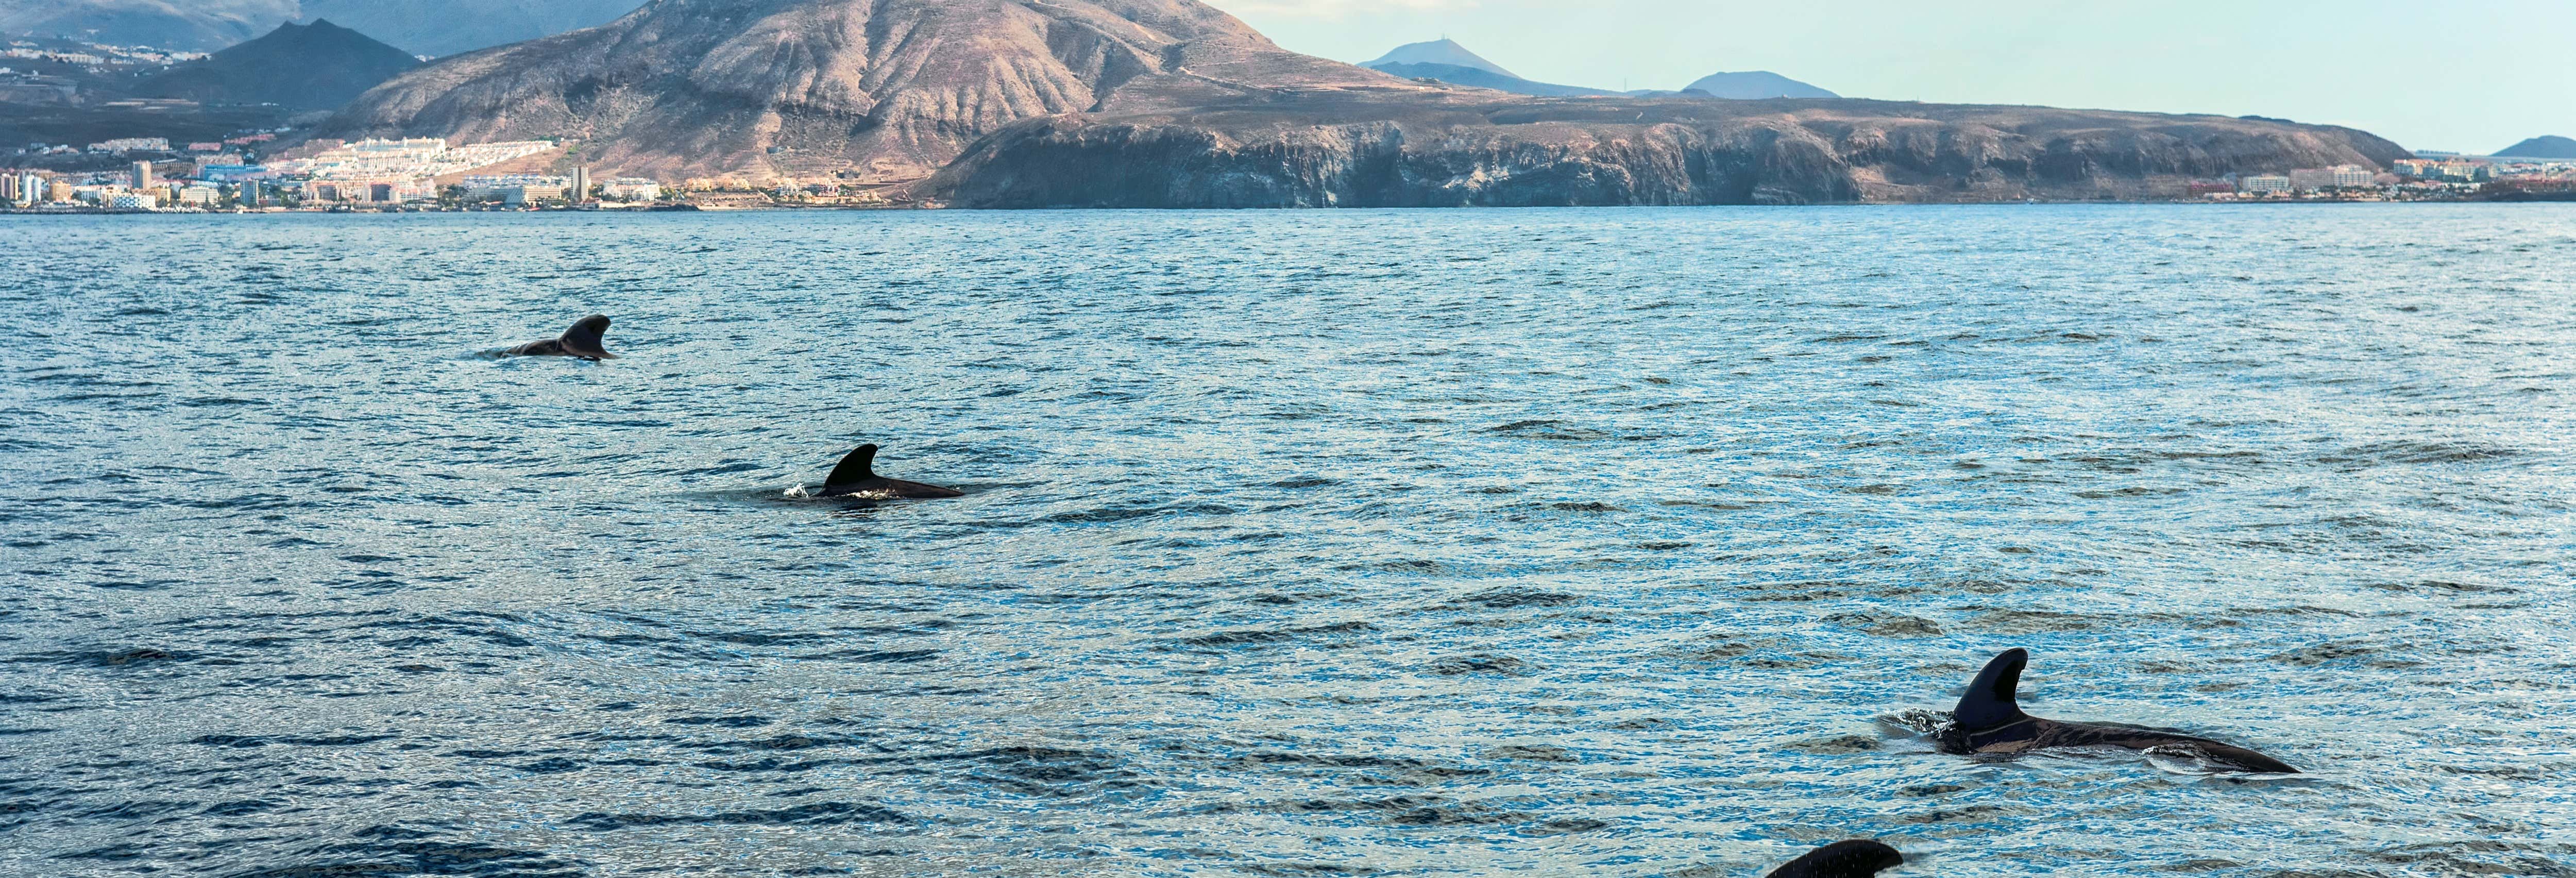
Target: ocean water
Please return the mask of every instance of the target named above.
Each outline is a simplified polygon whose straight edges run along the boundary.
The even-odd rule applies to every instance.
[[[1915,860],[1898,875],[2576,875],[2576,389],[2576,210],[2562,205],[2224,208],[2126,206],[1254,213],[910,213],[16,218],[0,226],[0,875],[473,876],[750,875],[1755,876],[1824,840],[1883,837]],[[1980,761],[1935,753],[1919,731],[1988,656],[2031,648],[2024,703],[2040,716],[2175,727],[2262,749],[2309,773],[2245,779],[2122,752]],[[881,473],[964,488],[962,500],[867,506],[792,497],[859,441],[882,443]],[[597,310],[615,317],[607,363],[487,356]]]

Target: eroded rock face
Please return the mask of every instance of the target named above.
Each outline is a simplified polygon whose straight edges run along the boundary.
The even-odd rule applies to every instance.
[[[609,171],[670,177],[731,175],[809,177],[850,170],[877,180],[926,176],[983,134],[1024,119],[1085,111],[1136,112],[1228,101],[1255,102],[1313,89],[1422,90],[1376,72],[1283,51],[1232,17],[1192,0],[658,0],[609,25],[450,58],[384,84],[350,105],[321,132],[326,136],[443,136],[468,142],[564,136],[593,144],[587,160]]]
[[[1022,123],[992,135],[916,191],[966,207],[1208,207],[1656,205],[2132,199],[2178,195],[2191,178],[2347,164],[2381,167],[2408,153],[2393,143],[2349,129],[2216,117],[1854,101],[1716,101],[1697,99],[1522,99],[1462,90],[1395,101],[1337,95],[1192,112],[1061,116]]]

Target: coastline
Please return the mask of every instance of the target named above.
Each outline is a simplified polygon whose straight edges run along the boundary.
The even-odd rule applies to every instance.
[[[2361,198],[2228,200],[2188,199],[2159,200],[2029,199],[1986,201],[1861,201],[1796,204],[1626,205],[1550,205],[1418,207],[1268,207],[1222,208],[1081,206],[960,207],[937,204],[698,206],[685,203],[619,208],[551,207],[510,209],[422,207],[386,208],[139,209],[78,206],[0,208],[0,216],[238,215],[415,214],[579,214],[839,212],[973,211],[982,212],[1067,211],[1169,211],[1215,210],[1265,212],[1321,212],[1363,210],[1474,211],[1545,209],[1660,209],[1696,207],[1813,208],[2125,206],[2197,206],[2215,208],[2244,208],[2265,206],[2527,204],[2576,203],[2576,193],[2548,193],[2518,197],[2426,199]]]

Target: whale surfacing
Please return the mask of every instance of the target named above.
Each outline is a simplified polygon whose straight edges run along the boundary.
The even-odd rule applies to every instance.
[[[2084,747],[2118,747],[2141,751],[2184,752],[2230,770],[2251,773],[2297,774],[2300,770],[2253,750],[2176,732],[2124,726],[2075,723],[2033,717],[2020,710],[2017,701],[2018,680],[2028,661],[2028,651],[2016,648],[1995,657],[1981,672],[1955,707],[1952,723],[1935,734],[1939,750],[1956,755],[1992,754],[2013,755],[2044,749]]]
[[[961,497],[963,492],[949,488],[915,482],[884,478],[873,473],[872,462],[880,447],[872,443],[860,446],[843,458],[827,478],[821,497],[854,497],[866,499],[931,499]]]
[[[558,338],[519,345],[502,352],[508,356],[566,356],[595,361],[618,357],[604,350],[603,334],[613,322],[605,315],[593,314],[577,321]]]
[[[1877,841],[1864,839],[1835,842],[1807,854],[1770,873],[1766,878],[1869,878],[1880,871],[1902,865],[1905,860],[1896,849]]]

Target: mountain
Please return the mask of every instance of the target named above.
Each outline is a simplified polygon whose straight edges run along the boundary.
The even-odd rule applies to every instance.
[[[1470,51],[1456,42],[1444,38],[1436,41],[1412,43],[1400,46],[1380,58],[1358,65],[1373,69],[1381,69],[1387,65],[1410,65],[1427,64],[1469,68],[1512,79],[1521,79],[1517,75]]]
[[[1536,97],[1409,79],[1284,51],[1229,15],[1194,0],[658,0],[608,25],[444,59],[389,80],[342,109],[315,136],[439,136],[462,142],[567,137],[596,173],[759,182],[854,180],[900,183],[898,193],[965,206],[1218,207],[1707,204],[2181,197],[2190,181],[2346,163],[2384,167],[2406,150],[2353,129],[2219,117],[1825,99],[1713,100],[1706,97]]]
[[[2525,140],[2492,155],[2503,157],[2549,159],[2576,159],[2576,139],[2559,136],[2544,136]]]
[[[1433,79],[1452,84],[1492,89],[1516,94],[1553,97],[1572,96],[1604,96],[1618,94],[1610,91],[1535,82],[1474,67],[1427,63],[1373,63],[1372,69],[1392,75],[1412,79]]]
[[[70,36],[118,45],[144,45],[184,51],[214,51],[248,40],[297,15],[297,0],[0,0],[0,37],[41,36]]]
[[[639,8],[644,0],[302,0],[298,20],[326,18],[378,37],[409,52],[436,57],[529,40],[607,23]]]
[[[912,193],[963,207],[1365,207],[1791,204],[1842,202],[1965,202],[2180,198],[2193,180],[2350,163],[2378,167],[2410,154],[2394,143],[2350,129],[2203,116],[1844,100],[1715,101],[1697,97],[1538,99],[1462,90],[1426,96],[1313,93],[1271,104],[1157,112],[1051,116],[1020,123],[988,138]]]
[[[310,25],[284,24],[267,35],[214,53],[210,57],[178,66],[146,78],[132,90],[136,97],[189,99],[209,104],[275,104],[294,110],[333,110],[378,84],[421,65],[411,54],[327,21],[317,21]]]
[[[984,135],[1026,118],[1085,112],[1143,112],[1215,105],[1257,105],[1312,92],[1412,94],[1438,90],[1356,67],[1284,51],[1236,19],[1194,0],[660,0],[608,25],[451,57],[397,77],[362,96],[315,132],[325,137],[440,136],[465,143],[560,136],[581,140],[585,161],[620,173],[691,177],[912,179],[928,175]]]
[[[1699,91],[1715,97],[1740,100],[1756,100],[1778,98],[1831,99],[1841,97],[1835,93],[1767,71],[1716,73],[1698,80],[1685,87],[1684,92]]]
[[[119,45],[146,45],[188,51],[215,51],[247,41],[284,22],[328,19],[375,36],[406,51],[436,56],[511,43],[606,23],[642,5],[643,0],[119,0],[0,0],[0,37],[71,35]]]

